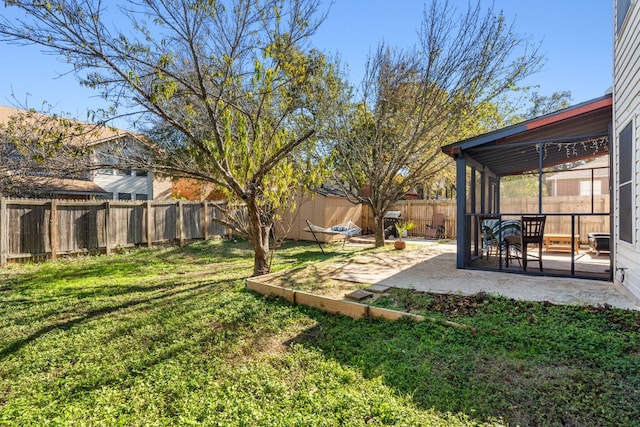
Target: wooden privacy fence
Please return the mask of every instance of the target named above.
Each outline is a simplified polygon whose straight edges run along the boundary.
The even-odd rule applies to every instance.
[[[98,252],[109,254],[115,249],[137,246],[149,246],[170,242],[176,242],[182,245],[186,241],[228,235],[230,230],[213,220],[220,218],[220,211],[214,207],[215,202],[157,201],[79,201],[10,199],[0,198],[0,265],[5,266],[9,260],[48,258],[55,260],[59,255]]]
[[[89,252],[109,253],[119,248],[138,246],[150,246],[169,242],[182,244],[186,241],[229,235],[231,231],[214,220],[220,219],[220,211],[214,207],[215,202],[163,201],[81,201],[10,199],[0,198],[0,265],[5,266],[9,260],[22,259],[55,258],[59,255]],[[427,225],[431,224],[433,213],[443,213],[445,220],[444,234],[446,238],[456,239],[456,200],[403,200],[393,205],[389,210],[400,211],[404,219],[415,223],[416,227],[408,232],[410,236],[424,236]],[[594,196],[581,196],[557,198],[543,197],[543,211],[547,213],[584,213],[591,212],[609,214],[609,195]],[[578,217],[578,231],[581,243],[587,242],[587,232],[610,232],[608,215]],[[501,211],[507,213],[537,213],[538,198],[502,199]],[[549,217],[546,233],[571,233],[571,215]],[[373,217],[369,208],[363,205],[360,225],[364,232],[374,230]]]
[[[568,234],[571,230],[571,214],[577,214],[576,232],[580,235],[580,242],[587,242],[587,236],[589,232],[599,232],[610,233],[609,215],[610,207],[608,194],[593,196],[543,197],[542,206],[544,214],[564,214],[549,217],[545,229],[546,233]],[[456,239],[456,200],[402,200],[393,205],[389,210],[400,211],[405,221],[410,221],[415,224],[415,228],[409,231],[407,235],[421,237],[425,235],[426,226],[432,222],[433,213],[443,213],[445,220],[445,238]],[[538,205],[539,201],[537,197],[520,197],[516,198],[503,198],[501,202],[501,212],[519,214],[534,214],[538,212]],[[362,206],[362,229],[372,231],[374,227],[374,220],[369,206]],[[603,215],[579,216],[580,213],[599,213]]]
[[[415,228],[407,232],[409,236],[425,236],[427,225],[431,225],[434,212],[444,214],[444,233],[446,238],[455,238],[456,234],[456,204],[455,200],[403,200],[393,204],[389,211],[401,211],[401,216],[405,221],[409,221],[415,223]],[[374,219],[370,207],[363,205],[362,212],[362,228],[372,233],[374,229]]]
[[[574,232],[579,235],[579,241],[585,244],[588,240],[588,233],[594,232],[603,233],[610,233],[610,195],[605,193],[600,195],[584,196],[542,197],[542,212],[548,215],[545,226],[545,234],[571,234],[571,228],[572,214],[575,214]],[[536,214],[538,207],[538,197],[520,197],[518,198],[503,198],[501,202],[501,213],[515,213]]]

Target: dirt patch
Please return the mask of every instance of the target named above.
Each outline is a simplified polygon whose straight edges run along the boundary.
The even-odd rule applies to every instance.
[[[312,293],[338,299],[344,299],[346,294],[358,289],[361,289],[368,286],[368,284],[357,283],[348,281],[333,279],[342,266],[319,264],[281,274],[269,280],[269,284]]]

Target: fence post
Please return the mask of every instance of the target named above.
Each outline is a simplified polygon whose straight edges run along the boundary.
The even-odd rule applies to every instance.
[[[8,261],[8,216],[7,203],[5,198],[0,198],[0,266],[5,267]]]
[[[179,242],[179,246],[183,246],[184,242],[183,223],[183,202],[181,199],[178,203],[177,224],[177,235]]]
[[[203,237],[205,241],[208,240],[209,236],[209,219],[207,211],[207,202],[206,200],[202,202],[203,210],[203,216],[202,214],[203,222],[202,220],[203,224],[202,223],[203,229]]]
[[[53,261],[57,260],[58,240],[58,234],[57,203],[56,199],[52,199],[50,203],[50,236],[51,258]]]
[[[147,212],[146,219],[146,234],[147,246],[148,248],[152,247],[152,221],[153,217],[152,212],[152,205],[151,200],[147,200],[146,205]]]
[[[412,207],[411,200],[406,200],[406,206],[407,216],[406,221],[409,222],[415,222],[413,218],[412,211]]]
[[[110,202],[106,200],[105,205],[105,222],[104,226],[105,234],[106,256],[111,254],[110,231]]]

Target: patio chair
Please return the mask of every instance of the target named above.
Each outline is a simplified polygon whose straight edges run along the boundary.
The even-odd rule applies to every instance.
[[[499,252],[499,242],[494,230],[495,225],[500,222],[500,217],[495,215],[482,215],[478,217],[478,228],[480,231],[482,240],[480,258],[482,259],[486,253],[487,260],[489,260],[493,251],[496,258],[496,264],[498,260],[497,256]]]
[[[528,258],[528,245],[538,245],[538,254],[537,258],[539,263],[540,271],[543,272],[542,257],[543,239],[546,216],[542,215],[540,216],[523,216],[521,219],[521,231],[519,235],[505,236],[506,246],[506,266],[509,267],[509,258],[515,258],[522,261],[523,270],[526,271]],[[512,246],[516,255],[512,257],[510,250]],[[517,254],[519,251],[521,255],[518,258]]]
[[[425,238],[431,238],[436,239],[444,237],[444,214],[440,213],[434,213],[433,215],[431,224],[427,224],[425,234]]]

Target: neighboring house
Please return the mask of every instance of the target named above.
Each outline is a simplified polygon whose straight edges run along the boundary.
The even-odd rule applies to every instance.
[[[19,174],[10,169],[1,171],[11,177],[11,185],[5,188],[4,195],[24,197],[34,197],[86,199],[140,200],[157,199],[171,199],[171,181],[167,179],[158,179],[150,172],[139,170],[120,170],[114,167],[95,170],[89,170],[79,175],[67,176],[53,175],[49,172],[26,170],[21,170]],[[97,153],[108,153],[111,147],[126,142],[128,147],[136,147],[143,149],[148,144],[142,135],[127,131],[106,127],[100,127],[93,129],[80,143],[89,147]],[[26,111],[6,106],[0,106],[0,123],[6,124],[14,117]],[[36,120],[48,117],[44,115],[35,115]],[[97,156],[93,156],[92,161],[97,162]]]
[[[177,199],[197,201],[222,201],[226,200],[226,196],[223,191],[217,189],[215,185],[209,182],[200,181],[192,179],[181,178],[172,180],[172,192],[173,198]]]
[[[90,172],[88,178],[107,193],[106,198],[116,200],[164,200],[172,198],[172,187],[170,178],[156,178],[153,173],[143,170],[128,169],[124,170],[114,167],[112,168],[102,168]],[[124,140],[128,147],[136,147],[144,150],[147,143],[143,135],[117,129],[105,129],[100,132],[100,138],[90,142],[89,146],[93,148],[99,153],[103,150],[108,151],[112,144],[119,144]]]
[[[599,196],[609,194],[609,156],[603,156],[579,166],[547,176],[546,181],[549,196],[553,197],[574,196]]]
[[[614,76],[613,99],[613,162],[612,181],[614,216],[613,251],[615,272],[613,281],[623,286],[640,299],[640,3],[636,0],[614,0]]]

